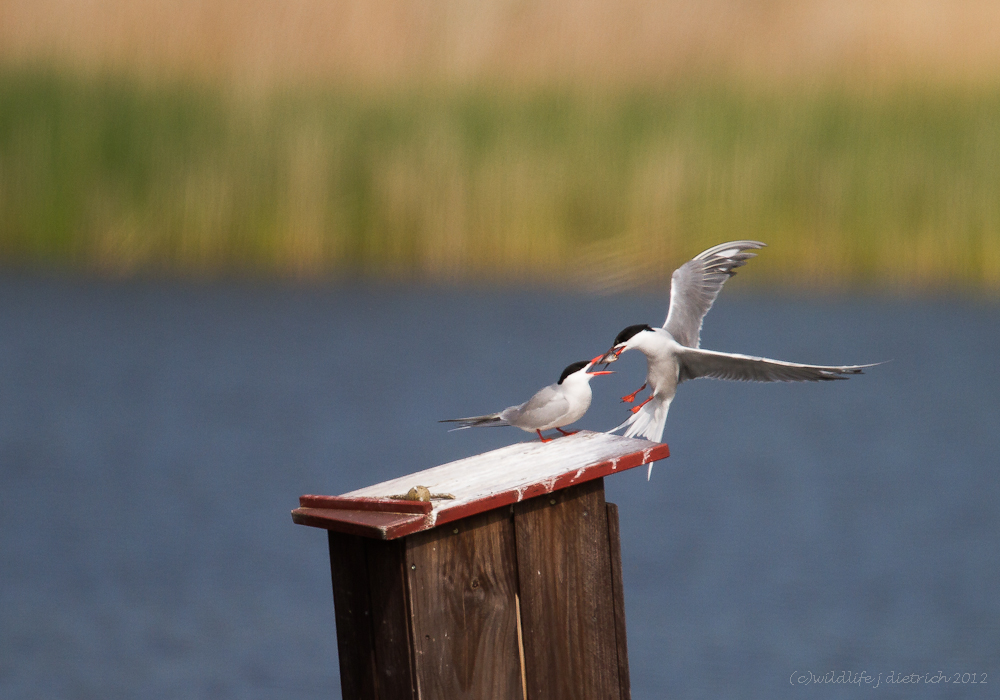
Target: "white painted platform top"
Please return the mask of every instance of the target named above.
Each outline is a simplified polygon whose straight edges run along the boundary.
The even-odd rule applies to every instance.
[[[449,463],[343,494],[342,498],[382,498],[405,493],[416,485],[426,486],[432,494],[451,493],[456,499],[433,500],[432,522],[444,511],[465,511],[473,504],[503,494],[516,493],[516,497],[508,500],[516,501],[617,471],[619,459],[632,456],[621,464],[621,469],[630,468],[644,464],[664,456],[665,445],[640,439],[587,431],[581,431],[574,435],[559,438],[547,443],[536,441],[520,443]],[[606,467],[598,473],[591,468],[610,462],[610,470]],[[637,453],[643,455],[640,462]]]

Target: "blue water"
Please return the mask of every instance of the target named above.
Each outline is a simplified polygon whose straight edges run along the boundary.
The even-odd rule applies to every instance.
[[[625,324],[663,321],[665,294],[606,297],[374,286],[310,287],[89,282],[9,276],[0,279],[0,692],[3,698],[327,698],[340,696],[325,534],[292,524],[289,514],[301,493],[337,493],[528,438],[512,428],[448,433],[436,419],[489,412],[523,400],[571,363],[601,353]],[[1000,362],[1000,305],[964,300],[799,299],[746,293],[734,280],[705,321],[704,347],[828,364],[892,361],[850,381],[812,385],[749,385],[701,380],[681,386],[664,433],[674,456],[656,466],[649,484],[641,468],[607,479],[607,497],[620,506],[633,697],[645,698],[826,698],[995,697],[1000,681]],[[643,358],[626,354],[612,376],[594,380],[595,402],[579,427],[606,430],[625,415],[618,398],[642,383]],[[987,684],[887,683],[885,676],[936,673],[987,675]],[[789,680],[833,670],[869,674],[871,684],[802,687]]]

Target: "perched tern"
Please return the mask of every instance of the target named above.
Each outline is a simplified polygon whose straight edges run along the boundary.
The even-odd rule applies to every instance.
[[[654,441],[661,439],[669,407],[679,383],[701,377],[741,381],[818,381],[846,379],[844,375],[861,374],[863,369],[874,365],[828,366],[807,365],[751,356],[699,349],[702,322],[726,281],[757,254],[750,251],[766,247],[763,243],[745,240],[725,243],[706,250],[677,269],[672,276],[669,309],[663,328],[653,328],[645,324],[632,325],[622,330],[615,339],[612,348],[597,362],[606,364],[618,360],[622,352],[635,349],[647,356],[647,381],[639,390],[621,399],[626,402],[633,402],[637,394],[648,386],[651,393],[647,399],[630,410],[633,414],[613,431],[626,427],[625,437],[639,436]],[[646,477],[651,473],[652,463]]]
[[[603,354],[588,361],[576,362],[566,367],[558,381],[540,390],[524,403],[493,414],[440,421],[445,422],[462,423],[456,430],[474,427],[494,427],[510,425],[529,432],[536,432],[542,442],[552,441],[542,436],[542,430],[556,429],[564,435],[575,434],[561,428],[578,420],[587,412],[592,400],[590,381],[594,376],[614,373],[610,371],[589,371],[597,362],[603,359]]]

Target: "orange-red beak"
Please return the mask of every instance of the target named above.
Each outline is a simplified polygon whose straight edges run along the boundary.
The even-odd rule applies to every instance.
[[[615,373],[612,371],[601,370],[603,371],[597,371],[587,372],[587,374],[594,376],[599,375],[603,375]],[[591,360],[590,365],[591,366],[598,363],[603,359],[604,355],[599,355]]]
[[[594,358],[597,364],[609,364],[618,360],[620,355],[624,350],[624,345],[614,347],[606,353],[598,358]]]

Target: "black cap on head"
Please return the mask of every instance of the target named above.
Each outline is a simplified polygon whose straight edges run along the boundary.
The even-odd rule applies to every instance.
[[[617,335],[613,343],[613,347],[625,342],[640,332],[645,330],[652,331],[653,329],[647,324],[636,324],[625,328]]]
[[[562,384],[565,379],[570,375],[586,367],[591,362],[587,361],[579,361],[581,362],[576,362],[566,367],[559,378],[558,384]]]

